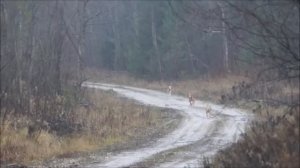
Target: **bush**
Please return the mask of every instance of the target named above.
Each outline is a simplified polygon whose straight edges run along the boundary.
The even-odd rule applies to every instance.
[[[228,148],[218,153],[210,167],[244,167],[242,168],[251,167],[276,167],[280,168],[283,167],[287,167],[294,168],[299,167],[299,107],[295,108],[289,109],[283,115],[279,116],[270,116],[261,121],[257,121],[252,123],[251,127],[247,132],[242,135],[242,139]]]

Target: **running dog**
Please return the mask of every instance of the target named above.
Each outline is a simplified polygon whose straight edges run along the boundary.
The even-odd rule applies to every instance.
[[[188,94],[188,95],[190,106],[193,106],[195,104],[195,100],[191,93]]]
[[[172,95],[172,85],[169,85],[168,87],[168,91],[169,95]]]
[[[206,113],[206,117],[209,117],[211,113],[212,109],[210,108],[212,107],[207,104],[205,108]]]

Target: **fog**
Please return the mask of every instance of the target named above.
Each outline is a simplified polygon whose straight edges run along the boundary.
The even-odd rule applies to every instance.
[[[255,110],[260,109],[262,103],[278,108],[282,106],[292,109],[299,108],[299,89],[294,89],[299,86],[300,57],[299,52],[299,1],[295,0],[254,1],[225,1],[209,0],[197,1],[163,0],[159,1],[133,0],[120,1],[114,0],[77,0],[71,1],[47,0],[43,1],[29,0],[0,0],[1,10],[0,100],[1,114],[0,118],[3,128],[9,128],[13,130],[25,129],[30,139],[34,126],[43,131],[45,125],[57,136],[75,133],[84,128],[84,124],[75,122],[74,112],[80,108],[90,109],[94,107],[87,97],[87,90],[82,88],[82,83],[89,81],[99,73],[104,74],[99,80],[143,87],[152,82],[159,83],[151,88],[165,90],[174,83],[175,93],[185,97],[194,86],[194,93],[198,93],[198,98],[205,98],[216,103],[231,104],[235,101],[248,101],[259,104]],[[7,158],[14,160],[16,156],[6,154]],[[103,110],[110,107],[102,104]],[[122,80],[123,74],[129,75]],[[228,83],[221,83],[222,79]],[[12,148],[6,147],[8,152]]]

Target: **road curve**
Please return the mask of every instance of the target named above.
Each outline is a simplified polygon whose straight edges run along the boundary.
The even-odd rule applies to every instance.
[[[246,111],[239,109],[223,107],[223,106],[201,101],[196,101],[194,106],[191,107],[188,102],[187,98],[174,95],[169,95],[165,93],[157,91],[126,86],[119,85],[88,82],[83,83],[83,87],[106,90],[112,90],[120,95],[137,101],[143,104],[165,108],[175,109],[180,112],[183,117],[182,122],[174,131],[153,143],[150,146],[134,150],[121,152],[112,156],[107,157],[104,161],[86,164],[84,167],[89,168],[100,168],[105,167],[110,168],[125,167],[130,166],[143,161],[162,152],[197,143],[198,147],[195,151],[188,152],[182,156],[173,158],[172,160],[158,165],[155,167],[199,167],[198,162],[197,161],[203,157],[201,156],[212,156],[219,150],[226,147],[238,139],[240,134],[244,132],[245,128],[251,117]],[[209,104],[213,110],[212,117],[206,117],[204,107]]]

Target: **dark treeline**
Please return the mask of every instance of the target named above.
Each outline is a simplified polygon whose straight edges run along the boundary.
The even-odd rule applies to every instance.
[[[200,2],[166,1],[128,1],[126,2],[109,2],[95,3],[95,10],[98,10],[97,6],[106,6],[103,10],[103,14],[91,23],[91,32],[86,35],[95,37],[90,39],[88,46],[90,52],[88,64],[113,70],[125,70],[138,76],[153,79],[166,79],[220,72],[228,68],[229,61],[224,51],[228,49],[228,37],[223,37],[226,30],[222,29],[223,23],[220,19],[223,11],[221,4],[207,1]],[[210,15],[205,16],[205,13]]]
[[[3,120],[8,112],[32,114],[38,118],[53,118],[59,120],[70,111],[71,104],[80,100],[79,92],[81,83],[84,79],[82,72],[87,67],[92,67],[126,71],[137,76],[149,79],[164,80],[176,79],[196,76],[217,75],[222,75],[230,73],[244,73],[249,72],[267,80],[277,80],[298,79],[299,73],[299,2],[294,0],[278,1],[154,1],[91,1],[87,0],[77,1],[25,1],[1,1],[1,116]],[[50,111],[57,112],[54,116]]]
[[[299,74],[299,4],[295,1],[253,1],[249,2],[241,1],[224,2],[220,1],[133,1],[95,2],[91,1],[90,14],[100,10],[101,14],[91,21],[87,33],[88,40],[86,44],[88,55],[87,64],[112,70],[124,70],[141,77],[160,79],[180,78],[190,76],[210,74],[222,74],[230,72],[237,73],[267,69],[276,71],[285,77],[287,72],[289,77],[294,78]]]

